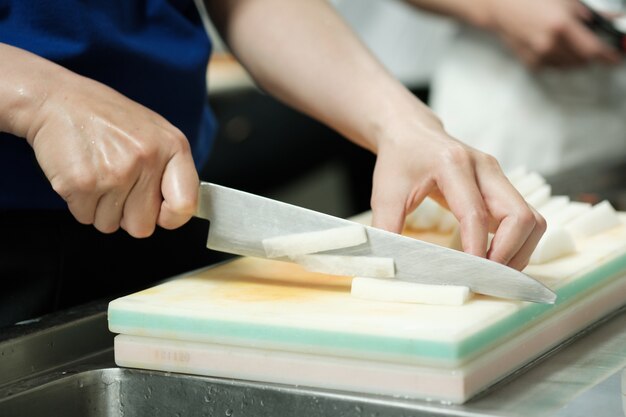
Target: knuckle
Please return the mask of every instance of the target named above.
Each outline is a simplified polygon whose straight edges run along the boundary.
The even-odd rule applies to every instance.
[[[552,35],[548,36],[544,36],[540,38],[534,43],[533,48],[535,52],[541,56],[544,56],[549,54],[555,50],[557,46],[557,37]]]
[[[131,223],[130,225],[126,225],[124,228],[128,234],[135,238],[145,238],[149,237],[153,234],[155,229],[155,225],[139,224]]]
[[[535,213],[535,224],[536,222],[535,228],[543,234],[547,229],[547,222],[545,218],[541,215],[539,213]]]
[[[469,163],[471,159],[468,149],[459,143],[453,143],[447,147],[445,151],[443,156],[446,161],[455,165],[465,165]]]
[[[184,151],[190,151],[190,147],[189,142],[184,134],[177,128],[172,125],[169,129],[165,129],[163,135],[175,152]]]
[[[133,147],[131,152],[129,156],[129,163],[125,165],[125,169],[132,171],[134,167],[146,164],[150,162],[155,159],[158,154],[158,146],[152,142],[147,141],[143,141],[138,143]]]
[[[501,171],[501,167],[499,162],[496,157],[492,155],[483,153],[480,157],[481,164],[482,164],[488,168],[491,172],[496,171]]]
[[[81,209],[81,207],[75,207],[80,205],[80,203],[76,204],[69,202],[68,207],[70,211],[76,220],[80,223],[84,225],[91,225],[94,221],[94,216],[93,212],[86,211]]]
[[[543,40],[538,42],[534,45],[534,49],[537,54],[541,57],[547,55],[551,52],[553,48],[553,44],[552,41],[548,40]],[[537,62],[540,62],[540,59],[538,57]]]
[[[566,32],[569,25],[569,21],[562,17],[555,17],[548,22],[547,27],[547,31],[553,41],[557,38],[562,35]]]
[[[115,232],[119,229],[119,224],[109,223],[105,224],[95,224],[96,229],[101,232],[105,234],[111,234]]]
[[[194,214],[196,210],[197,205],[197,201],[190,196],[188,197],[184,197],[180,198],[175,202],[168,202],[171,211],[180,215],[186,216],[190,216]]]
[[[518,225],[523,228],[527,228],[534,229],[537,224],[537,220],[535,215],[532,210],[528,207],[519,211],[516,215],[516,220]]]
[[[93,191],[97,184],[97,177],[94,173],[87,171],[69,170],[62,176],[55,176],[50,182],[53,189],[56,192],[66,200],[73,195],[87,193]]]

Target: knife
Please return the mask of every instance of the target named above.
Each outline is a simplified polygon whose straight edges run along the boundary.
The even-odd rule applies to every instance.
[[[353,247],[324,252],[343,255],[389,257],[394,259],[396,270],[395,278],[406,281],[428,284],[443,284],[467,286],[474,292],[498,297],[552,304],[556,299],[556,294],[536,280],[512,268],[483,258],[365,225],[368,238],[367,243]],[[210,221],[207,245],[208,249],[244,256],[266,258],[262,241],[267,238],[321,230],[355,224],[351,221],[238,190],[202,181],[199,190],[199,201],[196,216]],[[286,261],[290,259],[277,258]]]

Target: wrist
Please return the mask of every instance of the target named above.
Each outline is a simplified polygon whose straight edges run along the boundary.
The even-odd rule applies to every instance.
[[[49,87],[55,84],[54,77],[62,68],[51,62],[21,49],[0,43],[0,72],[1,76],[0,81],[0,130],[26,139],[31,142],[42,120],[42,110],[51,92]]]
[[[475,0],[471,2],[464,2],[467,6],[459,11],[460,16],[458,18],[468,24],[477,28],[492,31],[497,26],[495,17],[493,0]],[[495,0],[499,2],[503,0]]]
[[[388,145],[394,145],[409,139],[412,141],[416,139],[425,139],[439,134],[444,131],[442,121],[433,113],[431,109],[408,90],[404,89],[395,97],[390,97],[385,107],[386,111],[380,113],[380,117],[376,119],[379,128],[375,130],[376,134],[375,141],[377,150]]]

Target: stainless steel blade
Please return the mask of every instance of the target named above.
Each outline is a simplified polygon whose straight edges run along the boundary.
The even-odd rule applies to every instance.
[[[367,226],[368,242],[359,246],[332,251],[326,253],[362,256],[392,257],[395,261],[397,279],[428,284],[446,284],[467,286],[477,293],[500,297],[545,303],[554,303],[556,296],[552,291],[536,280],[514,269],[479,257],[382,230]],[[200,186],[199,204],[196,216],[210,221],[207,247],[214,250],[245,256],[266,258],[262,243],[263,239],[296,233],[315,231],[352,224],[353,222],[304,208],[218,185],[204,182]]]

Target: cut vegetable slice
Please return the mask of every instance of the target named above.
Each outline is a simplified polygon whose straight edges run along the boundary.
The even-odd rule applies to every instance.
[[[427,230],[436,228],[443,214],[444,209],[437,203],[433,200],[427,197],[422,202],[417,208],[406,216],[405,225],[410,228],[417,230]]]
[[[318,255],[312,254],[310,255],[302,255],[294,257],[293,260],[311,272],[319,272],[333,275],[356,276],[365,276],[377,278],[391,278],[395,276],[395,266],[393,258],[380,257],[360,256],[326,255],[320,254]]]
[[[565,224],[565,228],[577,237],[589,237],[615,227],[621,224],[621,222],[615,210],[609,201],[605,200],[595,205],[588,211]]]
[[[375,278],[355,277],[352,282],[351,295],[358,298],[381,301],[411,303],[431,304],[440,305],[462,305],[470,298],[472,293],[469,288],[464,286],[444,285],[432,285],[401,281],[394,279],[383,279]]]
[[[545,216],[548,227],[555,227],[562,226],[572,220],[582,215],[591,210],[591,204],[582,202],[571,201],[561,210]]]
[[[548,184],[544,184],[537,189],[531,193],[525,198],[527,203],[534,208],[539,207],[544,204],[550,199],[551,193],[551,186]]]
[[[293,234],[264,239],[262,243],[268,258],[289,257],[337,249],[354,246],[367,242],[367,236],[365,226],[358,224],[311,232]]]
[[[574,240],[570,232],[561,227],[557,227],[555,228],[548,228],[538,243],[530,258],[530,264],[538,264],[545,263],[550,261],[576,252],[576,248]]]
[[[520,180],[527,175],[528,171],[526,167],[524,166],[518,166],[518,167],[514,169],[506,174],[510,182],[515,182]]]
[[[558,196],[554,196],[549,199],[545,204],[541,205],[537,208],[538,212],[544,217],[553,215],[559,212],[567,206],[570,202],[570,198],[567,196],[560,195]]]
[[[546,180],[538,173],[533,171],[516,181],[511,181],[513,185],[523,197],[527,197],[533,192],[546,183]]]

